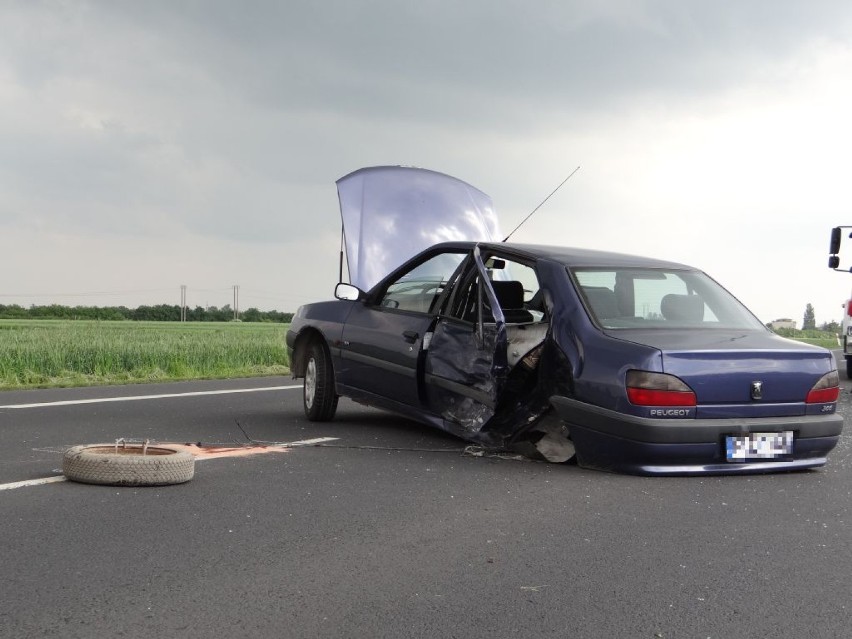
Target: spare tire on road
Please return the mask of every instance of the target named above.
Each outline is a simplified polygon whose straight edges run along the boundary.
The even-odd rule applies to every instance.
[[[68,480],[92,484],[128,486],[157,486],[183,483],[190,480],[194,475],[195,458],[191,453],[163,446],[102,444],[74,446],[66,451],[63,458],[63,473]]]

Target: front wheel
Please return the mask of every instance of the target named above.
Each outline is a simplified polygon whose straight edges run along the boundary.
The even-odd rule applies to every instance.
[[[338,397],[335,393],[333,369],[330,355],[322,342],[315,341],[309,347],[304,381],[303,396],[304,413],[309,421],[330,421],[334,416],[338,402]]]

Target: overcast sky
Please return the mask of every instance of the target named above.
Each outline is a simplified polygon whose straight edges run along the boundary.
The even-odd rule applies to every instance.
[[[232,303],[232,285],[240,284],[240,307],[294,311],[301,303],[330,298],[337,278],[340,225],[335,180],[359,167],[399,163],[429,168],[461,178],[492,196],[504,231],[512,228],[579,164],[581,169],[512,239],[516,241],[608,249],[684,262],[707,270],[766,322],[786,316],[801,323],[806,303],[814,304],[818,323],[841,318],[840,304],[850,295],[852,276],[826,268],[830,227],[852,222],[852,4],[845,0],[698,1],[564,0],[549,2],[492,0],[258,1],[4,1],[0,4],[0,304],[133,305],[180,302],[180,284],[187,284],[189,306]],[[852,240],[847,240],[843,266],[852,266]]]

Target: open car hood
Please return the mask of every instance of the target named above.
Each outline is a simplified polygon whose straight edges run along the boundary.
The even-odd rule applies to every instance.
[[[380,166],[359,169],[337,180],[350,282],[363,290],[369,290],[385,276],[416,254],[437,243],[448,241],[501,241],[496,214],[490,197],[467,183],[442,173],[412,167]]]

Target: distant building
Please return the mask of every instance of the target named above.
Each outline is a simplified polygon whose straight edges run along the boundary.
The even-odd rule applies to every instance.
[[[782,329],[780,328],[796,329],[796,323],[793,319],[783,318],[770,322],[770,328],[773,330]]]

